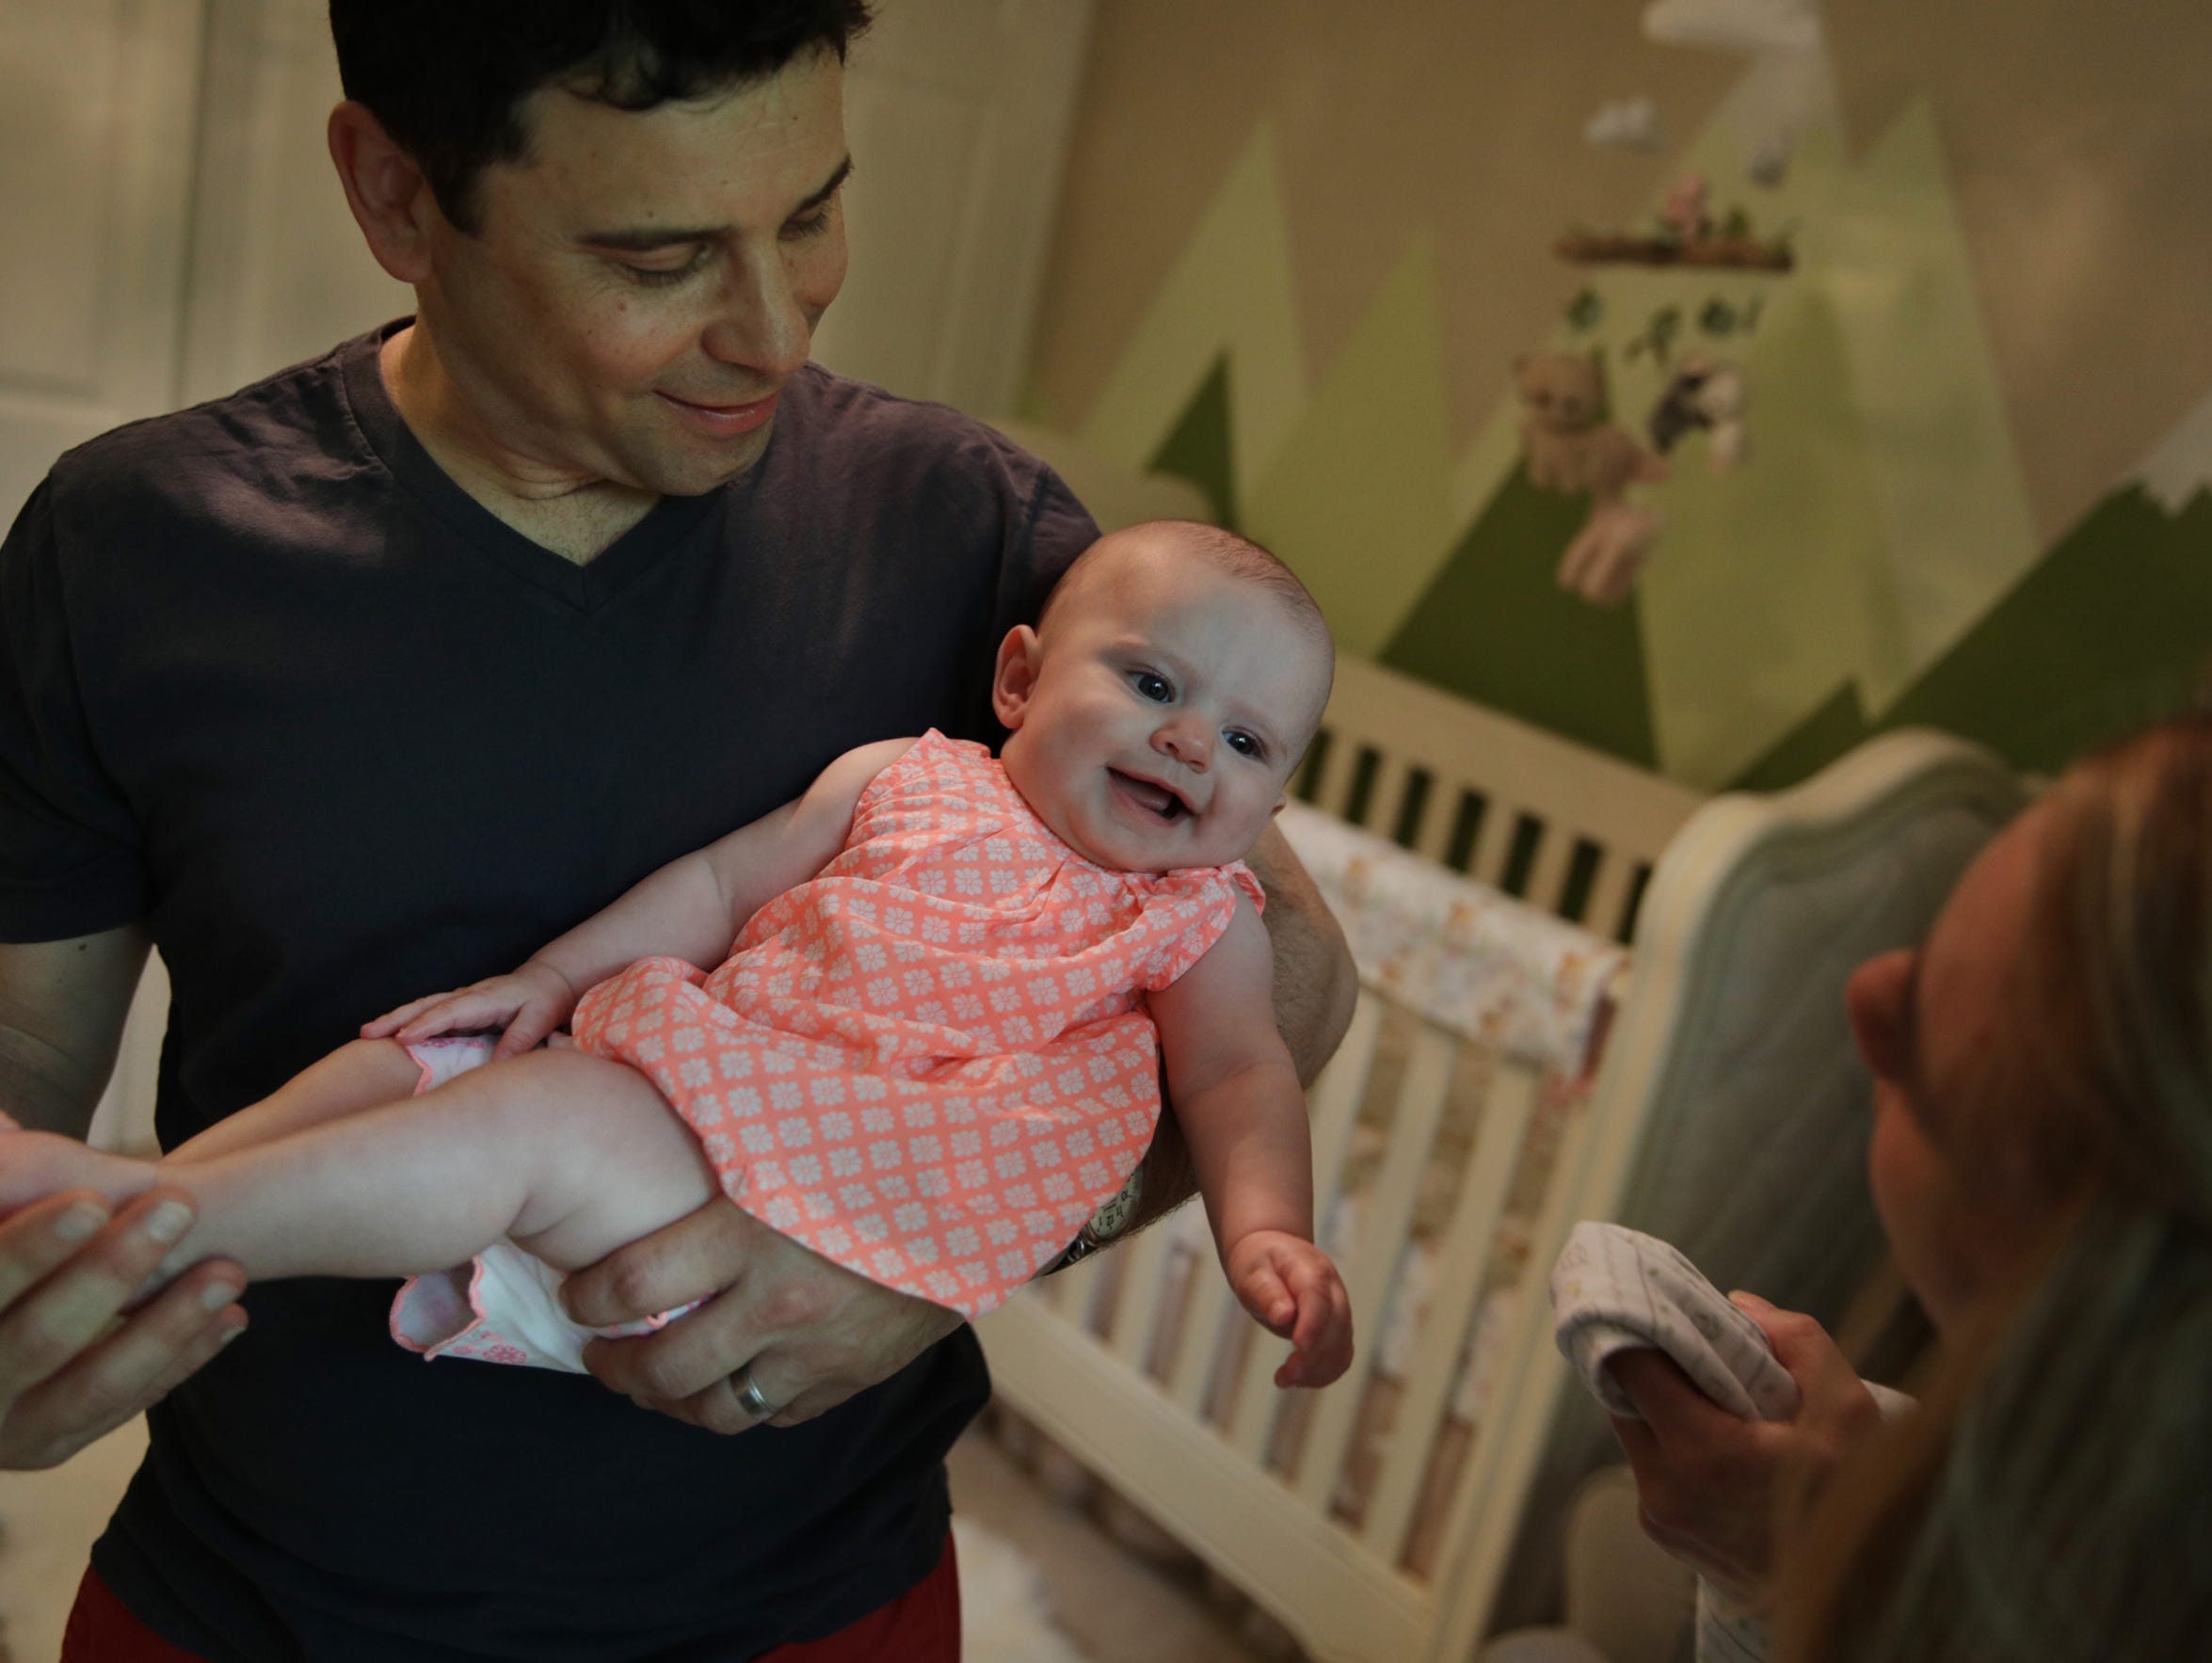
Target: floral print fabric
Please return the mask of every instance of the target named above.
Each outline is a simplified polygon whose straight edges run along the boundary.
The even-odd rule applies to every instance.
[[[727,1194],[779,1232],[869,1278],[973,1316],[995,1306],[1063,1250],[1094,1210],[1117,1191],[1147,1147],[1160,1108],[1156,1037],[1139,999],[1183,975],[1227,928],[1240,888],[1259,905],[1258,885],[1244,866],[1134,874],[1097,867],[1058,839],[1031,811],[986,748],[931,731],[866,788],[844,850],[815,878],[769,903],[746,923],[729,960],[710,974],[673,957],[644,960],[585,994],[572,1022],[578,1045],[644,1071],[697,1134]]]

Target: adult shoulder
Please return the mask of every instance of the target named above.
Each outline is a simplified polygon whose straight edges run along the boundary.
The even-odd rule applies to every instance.
[[[1034,517],[1080,519],[1083,541],[1098,535],[1072,492],[1048,464],[982,421],[943,404],[902,396],[809,362],[786,386],[787,409],[778,421],[777,448],[788,448],[779,462],[814,479],[829,467],[862,485],[915,505],[956,508],[971,515],[1001,504]]]
[[[368,451],[345,398],[345,371],[348,356],[365,350],[363,336],[211,401],[122,424],[66,451],[47,475],[51,510],[71,543],[137,525],[142,536],[159,526],[228,515],[260,518],[280,505],[313,495],[318,483],[357,478]]]

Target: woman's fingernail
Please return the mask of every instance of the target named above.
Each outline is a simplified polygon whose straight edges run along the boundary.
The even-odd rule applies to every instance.
[[[227,1346],[247,1331],[247,1324],[241,1323],[230,1329],[222,1335],[218,1342],[218,1346]]]
[[[200,1297],[200,1303],[204,1310],[212,1312],[221,1309],[235,1300],[241,1290],[240,1287],[227,1280],[217,1280],[204,1287]]]
[[[1755,1295],[1739,1290],[1730,1293],[1727,1298],[1741,1310],[1762,1312],[1771,1312],[1774,1308],[1770,1303]]]
[[[173,1243],[181,1239],[192,1224],[194,1215],[190,1207],[180,1201],[167,1200],[157,1206],[145,1223],[146,1233],[158,1242]]]
[[[93,1202],[80,1201],[69,1207],[53,1226],[56,1234],[63,1240],[73,1244],[88,1240],[104,1225],[109,1216],[105,1208]]]

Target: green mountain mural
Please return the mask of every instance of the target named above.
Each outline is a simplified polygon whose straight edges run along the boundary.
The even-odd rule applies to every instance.
[[[1638,602],[1634,598],[1616,609],[1598,609],[1559,587],[1553,577],[1558,558],[1587,515],[1587,498],[1536,490],[1517,467],[1458,544],[1380,656],[1388,667],[1646,767],[1656,760]]]
[[[2077,753],[2181,705],[2202,688],[2212,664],[2212,492],[2201,491],[2172,514],[2140,486],[2129,485],[2103,501],[1941,658],[1871,720],[1848,681],[1733,782],[1738,789],[1771,791],[1800,781],[1873,733],[1906,726],[1934,726],[1982,742],[2024,770],[2055,773]]]
[[[1148,463],[1149,470],[1185,478],[1207,495],[1218,523],[1234,531],[1240,528],[1232,456],[1230,365],[1226,354],[1210,372],[1174,427]]]

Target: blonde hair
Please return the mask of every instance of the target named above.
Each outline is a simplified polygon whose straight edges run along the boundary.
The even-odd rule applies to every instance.
[[[1795,1663],[2085,1663],[2204,1655],[2212,1624],[2212,714],[2168,721],[2071,769],[2044,805],[2037,880],[2011,995],[2017,1064],[1981,1104],[1943,1105],[1928,1130],[1950,1161],[2051,1221],[2040,1260],[2007,1307],[1946,1358],[1921,1410],[1846,1465],[1785,1542],[1779,1600],[1779,1655]]]

